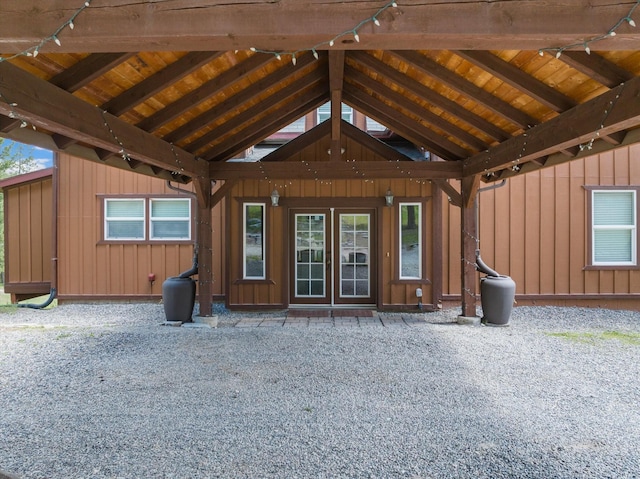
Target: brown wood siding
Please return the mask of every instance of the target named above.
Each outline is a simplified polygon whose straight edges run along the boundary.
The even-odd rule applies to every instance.
[[[288,255],[288,234],[287,225],[290,208],[368,207],[377,210],[377,233],[379,241],[376,249],[378,256],[378,283],[377,288],[378,304],[382,307],[417,308],[416,288],[420,287],[424,291],[422,300],[425,305],[433,304],[432,284],[434,279],[432,242],[432,188],[430,183],[405,180],[382,181],[376,180],[284,181],[275,180],[246,180],[238,182],[233,188],[228,208],[229,217],[238,219],[230,224],[228,235],[230,247],[228,263],[229,267],[228,305],[235,308],[278,307],[288,307],[289,262]],[[427,269],[424,275],[428,281],[397,281],[398,213],[397,204],[406,201],[423,203],[423,232]],[[242,279],[242,202],[264,202],[267,208],[267,278],[263,281],[246,281]],[[395,195],[394,207],[384,207],[384,195],[389,187]],[[279,207],[270,207],[270,193],[275,187],[281,195]],[[319,155],[323,146],[313,153]]]
[[[161,297],[162,283],[167,277],[174,276],[192,267],[193,244],[108,243],[103,242],[103,195],[176,195],[177,193],[168,188],[165,181],[102,165],[61,154],[59,158],[59,239],[58,243],[59,269],[58,287],[60,299],[108,299]],[[223,295],[223,242],[218,240],[219,236],[214,234],[214,296]],[[212,212],[212,224],[215,232],[222,231],[220,204]],[[156,274],[156,281],[152,286],[148,280],[148,273]],[[191,192],[191,186],[181,186]]]
[[[640,303],[640,270],[636,268],[584,268],[588,265],[589,223],[587,206],[589,192],[584,188],[590,186],[640,186],[640,145],[636,144],[510,179],[504,187],[480,193],[479,208],[480,212],[479,237],[483,260],[500,273],[511,276],[516,281],[516,293],[519,303],[555,304],[570,305],[575,304],[620,306],[637,308]],[[445,264],[444,277],[444,295],[460,295],[459,267],[459,208],[445,204],[443,209],[444,249]]]
[[[5,261],[6,270],[5,287],[6,292],[23,292],[27,284],[37,285],[31,292],[48,293],[51,277],[52,179],[48,178],[8,188],[4,190],[5,206],[5,230],[6,234]]]

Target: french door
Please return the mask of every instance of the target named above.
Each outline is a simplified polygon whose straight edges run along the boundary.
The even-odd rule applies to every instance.
[[[290,217],[291,245],[290,304],[299,304],[339,305],[344,304],[375,304],[375,245],[374,210],[353,210],[336,208],[319,210],[293,210]]]

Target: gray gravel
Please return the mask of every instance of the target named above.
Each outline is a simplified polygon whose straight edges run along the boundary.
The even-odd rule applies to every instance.
[[[0,310],[0,469],[27,478],[398,478],[593,478],[640,478],[640,313],[586,309],[520,307],[514,311],[509,328],[458,326],[455,322],[457,310],[412,316],[415,324],[403,327],[303,328],[230,328],[241,316],[220,311],[223,328],[205,329],[161,327],[162,307],[156,304],[66,305],[48,311]]]

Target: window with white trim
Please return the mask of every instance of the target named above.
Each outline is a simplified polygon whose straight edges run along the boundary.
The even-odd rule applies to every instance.
[[[422,279],[422,203],[399,203],[399,219],[400,223],[399,232],[399,243],[400,247],[399,258],[399,275],[400,279]]]
[[[145,199],[131,199],[111,198],[105,199],[104,230],[105,240],[145,240]]]
[[[320,106],[317,110],[317,119],[319,124],[327,120],[331,117],[331,103],[329,102]],[[341,118],[349,123],[353,123],[353,109],[349,106],[341,102]]]
[[[592,265],[599,266],[628,266],[637,264],[637,190],[592,190],[591,242],[592,248]]]
[[[244,203],[243,208],[243,279],[266,279],[265,258],[265,221],[266,203]]]
[[[191,226],[190,204],[189,199],[183,198],[164,198],[160,199],[150,199],[150,240],[190,240]]]
[[[191,219],[191,198],[104,198],[104,241],[190,241],[192,228]]]

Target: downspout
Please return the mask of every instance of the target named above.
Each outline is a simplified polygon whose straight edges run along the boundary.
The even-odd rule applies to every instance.
[[[192,263],[192,267],[188,270],[181,273],[178,277],[181,278],[189,278],[194,275],[198,273],[198,239],[197,235],[198,229],[196,225],[194,237],[194,250]],[[168,188],[181,194],[185,194],[192,197],[192,198],[196,199],[196,194],[192,192],[176,187],[172,185],[170,180],[166,180],[166,184]],[[198,208],[196,208],[196,215],[195,219],[197,226],[198,221]]]
[[[16,306],[23,308],[38,309],[43,309],[49,306],[57,296],[58,262],[58,203],[59,186],[58,173],[58,153],[54,151],[53,158],[52,185],[52,217],[51,266],[51,277],[50,294],[46,301],[40,304],[36,304],[28,303],[24,304],[20,303]]]
[[[481,257],[480,253],[479,242],[479,238],[476,238],[476,270],[489,276],[496,277],[501,276],[496,271],[485,264]],[[487,187],[478,189],[476,196],[476,200],[474,204],[476,220],[476,223],[479,227],[479,218],[478,201],[480,192],[488,191],[500,188],[506,185],[506,179],[503,179],[500,183],[491,185]]]

